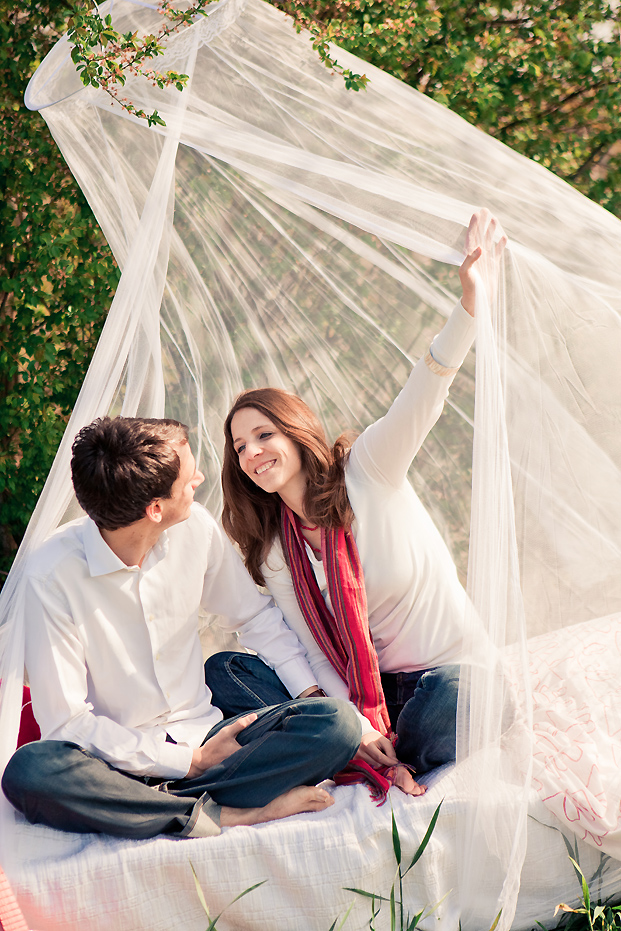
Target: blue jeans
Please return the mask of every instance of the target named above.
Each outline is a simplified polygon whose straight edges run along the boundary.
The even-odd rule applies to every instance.
[[[397,735],[395,749],[399,759],[413,766],[417,774],[421,774],[455,759],[456,749],[456,718],[460,673],[460,665],[448,665],[410,673],[381,674],[382,686],[393,729]]]
[[[84,833],[102,833],[131,838],[146,838],[162,833],[181,834],[208,796],[218,804],[239,808],[262,807],[291,788],[301,785],[314,785],[343,768],[356,751],[360,741],[360,721],[346,702],[333,699],[311,699],[285,702],[259,709],[257,720],[236,736],[241,749],[195,778],[167,781],[136,777],[115,768],[71,742],[46,740],[23,745],[11,758],[2,779],[2,788],[9,801],[32,823],[41,823],[58,829]],[[206,739],[213,736],[228,722],[223,721],[211,729]]]
[[[411,673],[381,674],[382,685],[393,729],[397,736],[395,748],[399,759],[413,766],[416,772],[421,774],[455,759],[456,737],[456,714],[460,672],[459,665],[449,665]],[[255,655],[232,652],[221,652],[210,656],[205,665],[205,679],[213,694],[213,703],[220,708],[226,718],[261,708],[289,697],[278,676]]]

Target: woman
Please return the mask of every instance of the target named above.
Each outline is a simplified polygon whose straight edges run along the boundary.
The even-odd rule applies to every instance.
[[[238,397],[224,424],[226,442],[222,477],[224,496],[223,525],[240,549],[254,581],[267,587],[304,646],[319,687],[317,692],[352,700],[363,719],[363,740],[357,757],[376,768],[402,761],[421,773],[455,758],[455,721],[466,597],[446,545],[406,479],[411,462],[442,410],[449,387],[474,338],[475,268],[487,264],[494,290],[499,260],[506,241],[495,218],[484,210],[472,217],[466,241],[466,257],[460,269],[463,297],[385,416],[365,430],[351,445],[341,436],[330,450],[319,421],[302,400],[278,388],[248,390]],[[249,664],[238,654],[228,654],[227,676],[241,684]],[[403,769],[396,782],[414,795],[421,791]],[[226,702],[218,675],[214,675],[214,703]],[[211,674],[223,659],[208,661],[208,683],[212,685]],[[398,735],[394,748],[389,735],[392,730]],[[262,702],[276,698],[262,693]]]

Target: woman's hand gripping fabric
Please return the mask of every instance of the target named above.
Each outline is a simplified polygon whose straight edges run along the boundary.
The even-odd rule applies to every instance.
[[[472,215],[466,236],[465,251],[466,256],[459,270],[459,275],[462,287],[462,306],[473,317],[475,310],[475,290],[478,274],[482,278],[489,298],[493,302],[497,292],[501,262],[507,239],[498,220],[487,209],[483,208]]]

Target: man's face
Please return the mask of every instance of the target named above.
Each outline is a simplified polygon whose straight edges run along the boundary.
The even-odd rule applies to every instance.
[[[188,519],[196,488],[204,481],[204,475],[197,470],[195,460],[188,443],[173,446],[179,457],[180,461],[180,469],[178,477],[172,487],[171,497],[159,500],[163,516],[162,529]]]

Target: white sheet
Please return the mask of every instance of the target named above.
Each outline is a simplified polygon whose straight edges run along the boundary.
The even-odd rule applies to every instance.
[[[43,827],[23,824],[19,832],[18,861],[5,868],[31,927],[43,931],[202,931],[208,924],[196,892],[190,862],[194,865],[213,916],[245,888],[266,878],[268,882],[226,911],[217,928],[225,931],[327,931],[335,917],[356,902],[343,931],[357,931],[367,926],[371,902],[343,889],[349,885],[388,895],[394,874],[389,803],[376,808],[364,787],[334,787],[335,806],[327,813],[303,815],[259,827],[228,829],[217,839],[124,841],[102,836],[65,834]],[[412,914],[457,887],[455,813],[464,800],[460,798],[457,768],[450,765],[434,774],[429,791],[422,799],[407,798],[397,790],[390,792],[406,858],[411,858],[440,799],[445,799],[434,835],[424,855],[405,880],[405,904]],[[534,796],[529,821],[529,843],[514,929],[531,929],[536,919],[552,927],[554,907],[561,901],[576,902],[580,890],[568,857],[560,824]],[[602,869],[601,879],[593,884],[594,895],[608,896],[621,886],[621,864],[576,841],[566,832],[588,879]],[[451,926],[457,902],[451,893],[439,911],[445,921],[427,920],[422,928]],[[389,928],[388,904],[383,904],[377,929]]]

